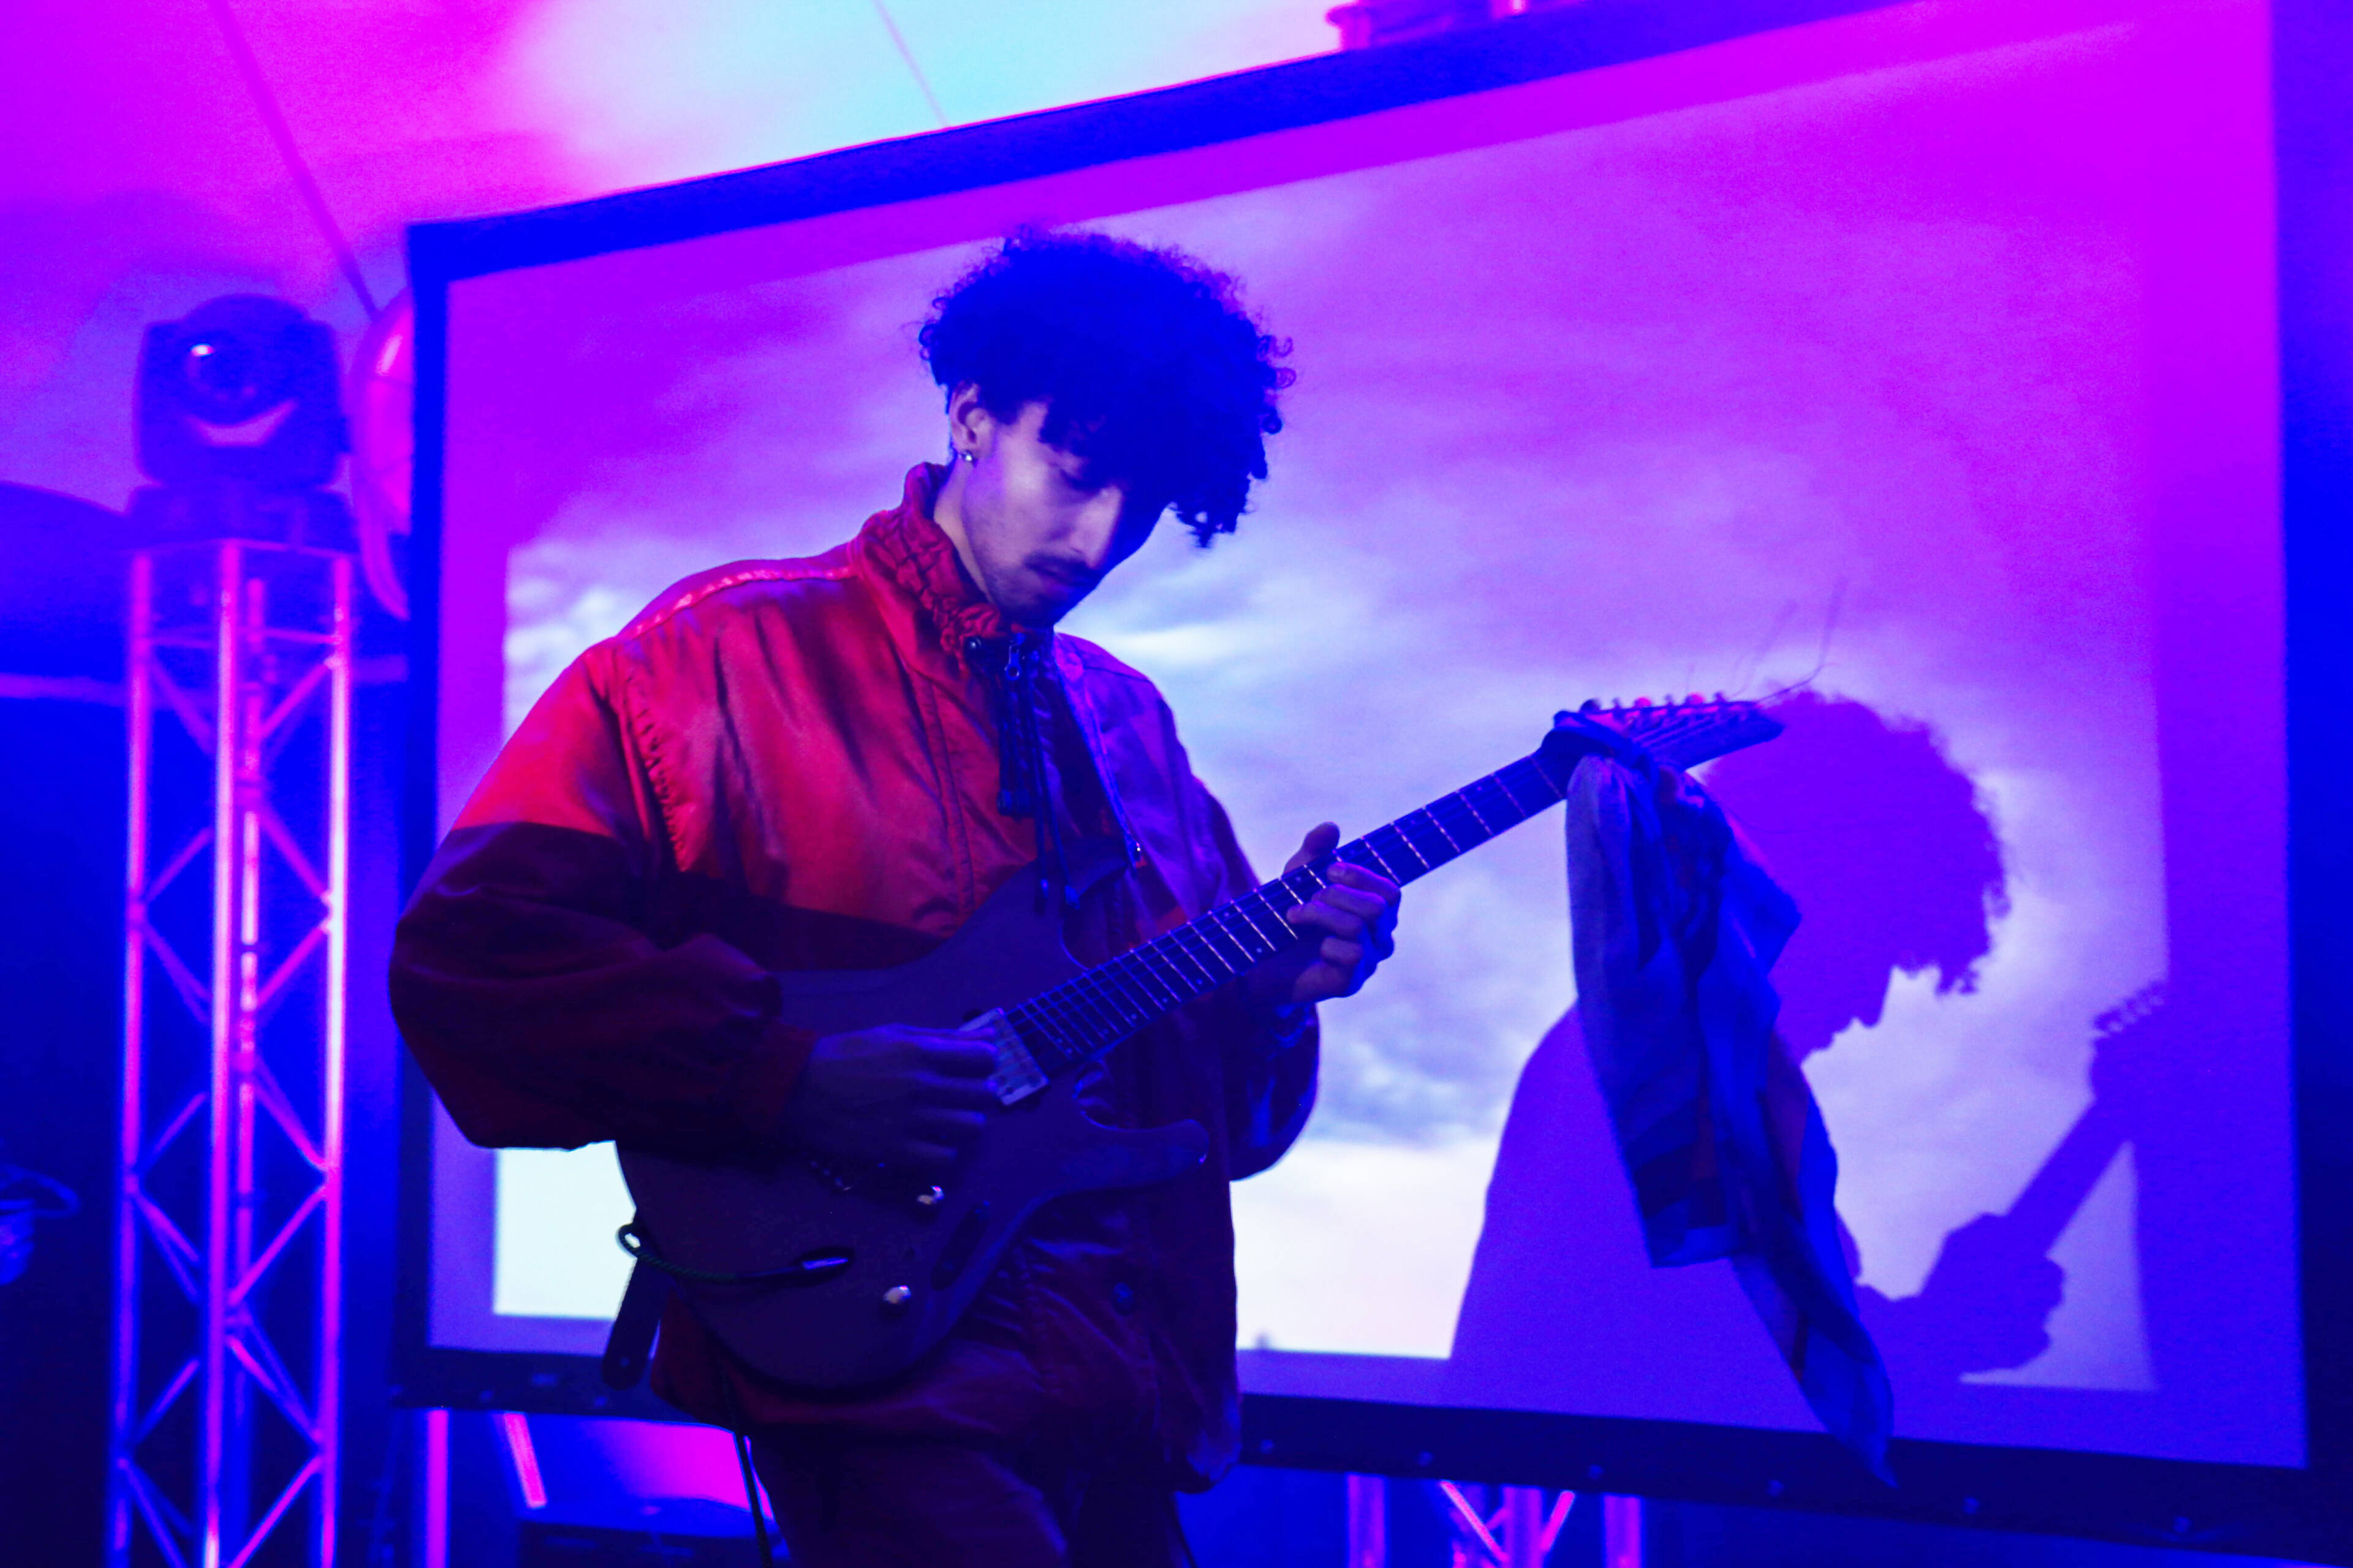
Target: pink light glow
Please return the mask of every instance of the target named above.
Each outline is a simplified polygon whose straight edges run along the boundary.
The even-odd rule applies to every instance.
[[[423,1471],[422,1568],[448,1568],[449,1528],[449,1410],[436,1408],[423,1412],[424,1443]]]
[[[532,1437],[528,1416],[522,1412],[499,1412],[495,1417],[513,1467],[520,1493],[526,1508],[535,1510],[547,1507],[548,1497]]]

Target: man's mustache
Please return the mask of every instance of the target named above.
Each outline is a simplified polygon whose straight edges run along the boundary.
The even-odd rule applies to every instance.
[[[1025,568],[1036,574],[1076,590],[1088,591],[1099,583],[1103,574],[1073,558],[1042,553],[1034,553],[1024,560]]]

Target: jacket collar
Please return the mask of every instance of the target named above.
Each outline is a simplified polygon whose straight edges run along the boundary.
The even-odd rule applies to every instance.
[[[995,641],[1018,631],[965,574],[950,541],[931,516],[931,505],[946,473],[940,465],[922,463],[908,471],[902,500],[897,508],[873,515],[862,529],[858,542],[880,576],[894,585],[910,600],[915,612],[914,637],[937,647],[955,665],[965,665],[965,646],[973,638]]]

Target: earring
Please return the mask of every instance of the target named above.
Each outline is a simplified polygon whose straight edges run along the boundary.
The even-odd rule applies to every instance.
[[[966,449],[959,449],[956,455],[967,463],[976,467],[977,456],[976,452]]]

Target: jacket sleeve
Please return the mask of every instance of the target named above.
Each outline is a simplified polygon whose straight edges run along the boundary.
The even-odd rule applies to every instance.
[[[1319,1026],[1313,1007],[1291,1027],[1282,1027],[1248,1005],[1239,984],[1225,986],[1210,999],[1219,1009],[1216,1037],[1221,1040],[1230,1176],[1237,1181],[1273,1166],[1297,1139],[1314,1106],[1320,1058]],[[1196,782],[1192,786],[1205,804],[1208,842],[1204,850],[1214,858],[1221,888],[1216,900],[1220,903],[1259,885],[1223,807]]]
[[[665,946],[648,932],[651,883],[663,863],[658,802],[641,738],[632,732],[620,679],[602,647],[567,668],[504,747],[427,869],[396,930],[390,974],[391,1005],[406,1042],[466,1137],[481,1145],[574,1147],[607,1139],[708,1153],[755,1145],[776,1125],[813,1037],[779,1023],[776,981],[739,950],[707,933]]]

